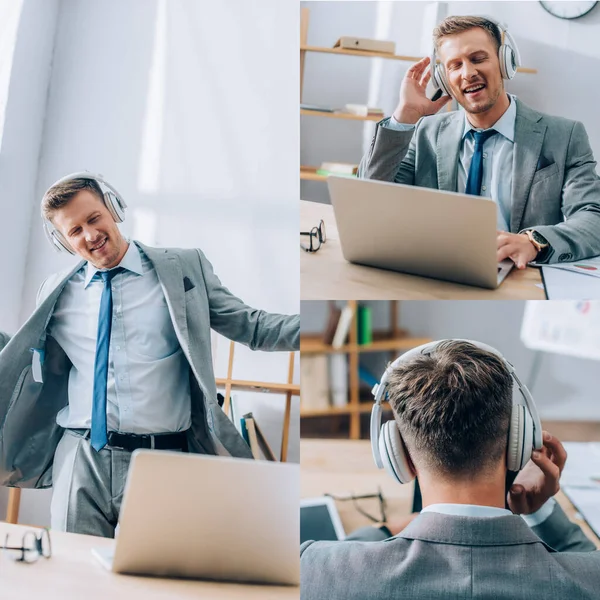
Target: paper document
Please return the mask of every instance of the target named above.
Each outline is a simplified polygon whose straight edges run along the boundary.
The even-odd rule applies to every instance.
[[[568,486],[562,486],[562,490],[568,497],[576,509],[598,537],[600,537],[600,489],[593,489]]]
[[[568,456],[566,464],[561,477],[561,486],[566,486],[581,487],[600,490],[600,443],[596,442],[585,443],[573,442],[564,442],[563,444],[567,452]],[[600,511],[600,502],[598,507]]]
[[[550,300],[583,300],[600,299],[600,277],[583,274],[581,271],[576,272],[551,266],[543,266],[541,270],[547,297]]]
[[[588,259],[566,263],[548,265],[544,265],[553,269],[558,269],[575,272],[582,274],[589,275],[600,279],[600,256],[599,256]]]

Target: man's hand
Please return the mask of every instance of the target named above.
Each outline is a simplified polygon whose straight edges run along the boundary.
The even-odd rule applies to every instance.
[[[430,57],[424,57],[407,71],[402,81],[399,97],[399,103],[393,114],[394,118],[400,123],[411,124],[415,124],[421,117],[435,114],[446,104],[452,99],[448,96],[444,95],[433,103],[426,95],[426,87],[431,77],[431,73],[428,66],[430,61]]]
[[[509,257],[519,269],[524,269],[527,265],[527,263],[533,261],[537,257],[538,251],[526,234],[514,234],[502,231],[497,231],[497,261],[500,262]]]
[[[531,459],[517,476],[507,495],[508,505],[514,514],[530,514],[539,510],[544,503],[558,492],[560,488],[559,480],[567,458],[567,454],[561,442],[544,430],[543,435],[544,447],[539,451],[533,451]]]

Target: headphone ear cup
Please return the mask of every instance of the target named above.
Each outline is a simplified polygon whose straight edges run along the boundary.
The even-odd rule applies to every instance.
[[[507,468],[511,471],[520,471],[527,463],[530,460],[533,446],[533,421],[529,412],[525,406],[518,404],[514,404],[512,409],[507,448]]]
[[[415,478],[415,474],[410,465],[406,451],[398,428],[392,419],[382,426],[379,438],[379,452],[386,471],[399,483],[408,483]]]
[[[53,230],[50,234],[52,242],[59,251],[68,253],[74,256],[75,252],[62,235],[58,230]]]
[[[509,80],[513,78],[517,72],[515,62],[515,57],[513,49],[508,44],[503,44],[499,49],[499,59],[501,74],[504,79]]]
[[[436,71],[438,75],[438,79],[440,83],[440,89],[447,95],[452,97],[449,85],[446,78],[445,72],[445,68],[440,65],[436,65]]]
[[[117,197],[112,192],[108,191],[104,193],[104,201],[107,208],[113,219],[117,223],[122,223],[124,220],[124,211],[122,206]]]

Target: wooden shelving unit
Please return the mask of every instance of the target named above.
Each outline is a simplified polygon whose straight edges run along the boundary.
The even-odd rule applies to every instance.
[[[300,50],[300,102],[302,102],[305,60],[307,52],[331,54],[335,55],[386,59],[391,60],[410,62],[418,62],[423,57],[405,55],[336,48],[332,48],[308,45],[307,41],[309,20],[309,8],[301,8]],[[360,117],[343,113],[335,113],[323,111],[314,111],[301,109],[299,114],[307,116],[344,119],[356,121],[379,121],[383,117],[377,116]],[[300,166],[300,180],[325,181],[326,177],[315,174],[317,168]],[[519,67],[517,72],[529,74],[537,74],[536,68]]]
[[[348,305],[353,308],[353,315],[347,343],[339,348],[334,348],[330,345],[324,343],[321,336],[315,335],[301,335],[301,355],[320,354],[346,354],[348,358],[349,395],[347,406],[331,406],[317,409],[300,407],[300,414],[302,419],[317,417],[332,417],[349,416],[349,439],[360,439],[360,427],[361,415],[369,413],[373,407],[372,397],[361,398],[361,389],[359,377],[359,358],[362,353],[377,352],[390,352],[390,360],[396,357],[399,353],[431,341],[428,337],[413,337],[405,330],[398,328],[398,301],[390,301],[390,328],[386,331],[374,332],[372,343],[362,345],[358,344],[358,301],[348,301]],[[390,407],[385,402],[384,407]]]
[[[223,406],[224,412],[229,415],[231,404],[231,390],[248,391],[263,393],[286,394],[285,403],[280,460],[283,462],[287,461],[289,438],[289,431],[291,412],[291,404],[292,396],[300,396],[300,384],[293,384],[294,368],[294,352],[290,352],[288,368],[288,372],[287,383],[240,380],[233,377],[233,369],[235,350],[235,342],[230,342],[227,376],[224,378],[215,378],[217,388],[225,390],[225,398]]]

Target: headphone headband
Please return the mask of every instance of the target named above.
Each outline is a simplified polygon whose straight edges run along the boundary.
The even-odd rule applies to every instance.
[[[513,406],[521,404],[527,408],[531,417],[533,428],[533,437],[532,442],[534,447],[539,449],[543,446],[541,421],[532,396],[528,389],[521,381],[517,375],[513,366],[498,350],[484,343],[465,339],[445,339],[423,344],[404,353],[389,365],[381,378],[380,382],[373,387],[374,403],[371,414],[371,422],[370,426],[372,454],[375,462],[380,469],[384,467],[381,457],[380,446],[382,411],[382,403],[387,393],[388,381],[391,374],[398,365],[408,362],[414,357],[420,354],[429,354],[437,348],[442,342],[465,342],[471,344],[480,349],[493,354],[500,358],[512,377],[525,403],[516,402],[513,393]]]
[[[127,205],[120,193],[109,183],[104,179],[103,175],[85,171],[70,174],[61,178],[52,184],[44,194],[44,198],[48,191],[55,186],[76,179],[84,179],[94,181],[98,184],[103,194],[103,200],[107,209],[116,223],[120,223],[124,221]],[[76,254],[73,249],[64,237],[54,226],[51,222],[42,215],[44,231],[46,236],[57,252],[66,252],[72,255]]]

